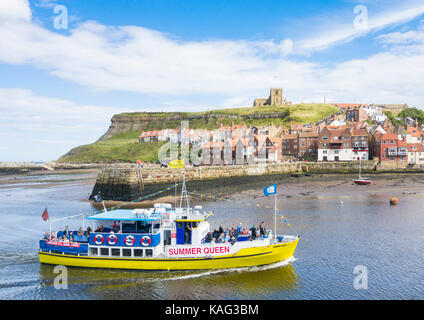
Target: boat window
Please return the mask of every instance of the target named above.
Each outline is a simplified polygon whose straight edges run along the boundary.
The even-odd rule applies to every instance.
[[[109,248],[100,248],[100,255],[105,256],[109,256]]]
[[[131,257],[131,249],[122,249],[122,256]]]
[[[136,231],[136,226],[135,221],[130,221],[132,222],[126,222],[122,224],[122,232],[125,233],[132,233]]]
[[[98,248],[90,248],[90,252],[92,256],[97,256],[98,254]]]
[[[198,224],[198,222],[192,222],[192,228],[197,228]]]
[[[143,257],[143,249],[134,249],[134,256],[137,257]]]
[[[151,249],[146,249],[146,257],[152,257],[153,255],[153,250]]]
[[[181,222],[177,222],[177,228],[182,228],[183,227],[183,223]]]
[[[151,223],[147,223],[146,221],[137,221],[137,232],[142,233],[150,233],[151,225]]]
[[[112,256],[120,256],[120,249],[116,248],[112,248],[111,250],[112,252]]]

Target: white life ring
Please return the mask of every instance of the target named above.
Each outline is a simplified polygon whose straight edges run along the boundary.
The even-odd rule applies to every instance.
[[[112,234],[108,236],[107,241],[109,245],[115,245],[117,242],[117,236],[113,234]]]
[[[97,234],[94,238],[94,241],[96,245],[101,245],[103,243],[104,239],[102,235],[101,234]]]
[[[148,236],[143,236],[141,240],[141,245],[144,246],[149,246],[151,243],[151,238]],[[146,240],[147,242],[147,243],[145,242]]]
[[[128,235],[125,239],[125,244],[128,246],[133,246],[135,242],[135,238],[131,235]]]

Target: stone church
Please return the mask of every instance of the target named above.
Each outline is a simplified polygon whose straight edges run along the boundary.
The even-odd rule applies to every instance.
[[[283,106],[285,103],[283,96],[282,88],[271,88],[270,91],[270,95],[268,99],[264,98],[259,98],[255,99],[253,105],[254,107],[259,106],[263,106],[267,105],[272,106]]]

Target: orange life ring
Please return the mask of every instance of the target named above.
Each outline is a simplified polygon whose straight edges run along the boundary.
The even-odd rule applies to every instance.
[[[115,245],[117,243],[117,239],[118,240],[116,235],[112,234],[108,236],[107,241],[109,245]]]
[[[125,239],[125,243],[127,246],[131,246],[134,245],[135,241],[135,239],[132,235],[128,235]]]
[[[97,234],[94,238],[94,241],[96,245],[101,245],[103,243],[104,239],[102,235],[101,234]]]
[[[143,236],[141,240],[141,245],[144,246],[149,246],[151,243],[151,238],[147,236]],[[146,240],[147,242],[147,243],[145,242]]]

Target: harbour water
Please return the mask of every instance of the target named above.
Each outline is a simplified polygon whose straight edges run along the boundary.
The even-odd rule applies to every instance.
[[[94,210],[86,199],[92,188],[95,175],[89,174],[32,177],[18,183],[10,183],[4,176],[0,188],[0,299],[242,299],[424,299],[424,233],[423,192],[424,175],[383,176],[374,178],[375,184],[369,187],[352,185],[352,176],[318,176],[295,178],[285,178],[278,182],[278,207],[293,228],[289,227],[279,218],[277,226],[278,233],[299,233],[301,237],[293,259],[271,266],[218,271],[156,272],[68,268],[68,289],[56,290],[53,284],[56,274],[53,266],[39,264],[37,254],[39,237],[48,229],[48,223],[42,220],[41,215],[47,204],[51,219]],[[273,210],[255,206],[255,204],[268,204],[273,207],[273,198],[263,197],[262,185],[252,184],[243,190],[225,189],[226,198],[243,202],[198,200],[195,204],[201,204],[204,208],[215,212],[210,221],[212,227],[237,225],[241,222],[247,227],[265,221],[268,228],[273,228],[274,219]],[[355,290],[354,281],[357,276],[354,272],[356,266],[366,266],[368,280],[367,289]],[[400,201],[398,206],[389,206],[389,199],[395,195]],[[79,227],[82,221],[76,219],[66,223],[73,227]]]

